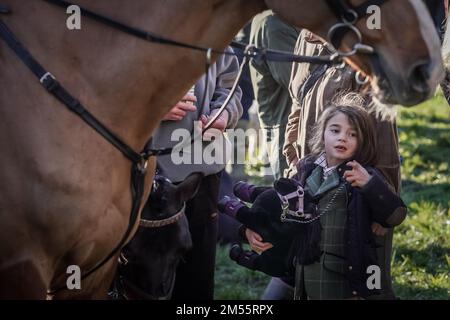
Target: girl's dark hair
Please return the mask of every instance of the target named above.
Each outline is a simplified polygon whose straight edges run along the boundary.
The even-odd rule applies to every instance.
[[[352,160],[355,160],[363,165],[376,165],[377,160],[376,149],[377,144],[375,131],[373,121],[367,111],[361,107],[364,105],[364,99],[359,95],[355,93],[350,93],[338,98],[325,107],[325,110],[315,125],[312,138],[310,142],[311,154],[318,155],[323,152],[325,148],[324,143],[324,134],[326,126],[329,120],[337,114],[341,113],[347,116],[349,122],[354,128],[357,134],[357,139],[358,143],[356,152]]]

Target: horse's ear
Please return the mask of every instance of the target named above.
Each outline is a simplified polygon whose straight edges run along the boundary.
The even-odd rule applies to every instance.
[[[178,185],[177,186],[177,192],[180,197],[182,202],[184,202],[188,200],[193,198],[197,193],[200,187],[204,174],[200,172],[194,172],[189,175],[183,182]]]

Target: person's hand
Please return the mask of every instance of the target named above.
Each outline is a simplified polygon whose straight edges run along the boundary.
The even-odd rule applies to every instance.
[[[345,171],[343,176],[347,181],[349,183],[354,187],[364,187],[369,181],[372,177],[367,171],[364,167],[363,167],[356,161],[351,161],[346,164],[351,167],[352,167],[352,170],[349,170]]]
[[[247,228],[245,232],[246,237],[252,249],[253,250],[259,254],[273,247],[272,243],[264,242],[261,236],[257,233]]]
[[[205,131],[204,136],[206,140],[211,140],[211,137],[215,136],[218,132],[217,130],[222,133],[224,132],[227,127],[229,118],[228,110],[224,110],[217,119],[211,126],[210,129],[209,129]],[[206,115],[202,115],[200,118],[202,125],[202,129],[209,123],[210,119],[211,119],[217,114],[219,110],[218,109],[214,109],[208,118]],[[215,129],[213,130],[209,130],[211,129]]]
[[[379,224],[375,222],[373,223],[372,223],[371,227],[373,234],[375,234],[377,236],[385,236],[387,234],[388,230],[389,229],[385,228]]]
[[[196,95],[187,94],[173,107],[172,107],[170,111],[164,116],[163,120],[166,121],[170,120],[173,121],[180,121],[186,116],[187,112],[192,112],[197,110],[196,106],[194,104],[197,100]]]

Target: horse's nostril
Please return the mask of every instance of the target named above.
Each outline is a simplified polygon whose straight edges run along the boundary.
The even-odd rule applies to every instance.
[[[411,69],[409,77],[409,82],[414,91],[421,93],[427,93],[431,90],[430,89],[428,82],[430,75],[431,66],[430,62],[426,61],[428,62],[422,62],[416,65]]]

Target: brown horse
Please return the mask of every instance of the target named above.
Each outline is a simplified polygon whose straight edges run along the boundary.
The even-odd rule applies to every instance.
[[[119,242],[127,227],[131,207],[130,178],[130,162],[104,139],[44,90],[27,68],[0,39],[0,151],[0,298],[24,298],[45,299],[48,290],[66,286],[68,265],[78,265],[84,273],[106,257]],[[68,30],[65,23],[68,16],[62,9],[40,0],[0,0],[11,8],[11,14],[0,17],[39,61],[47,68],[101,121],[137,151],[141,150],[165,113],[189,88],[204,71],[205,56],[201,52],[142,41],[85,17],[81,18],[81,30]],[[328,29],[339,20],[324,0],[173,0],[159,1],[137,0],[75,0],[76,3],[125,23],[171,39],[222,50],[245,23],[256,13],[271,8],[292,24],[307,28],[326,39]],[[376,60],[367,55],[358,55],[347,58],[353,66],[372,76],[372,83],[381,99],[408,105],[419,103],[428,97],[440,80],[442,64],[439,52],[439,43],[429,16],[421,0],[395,0],[384,3],[381,8],[381,30],[368,30],[364,18],[355,23],[362,33],[364,43],[373,46],[378,54]],[[58,291],[52,298],[104,298],[113,276],[117,259],[111,259],[103,267],[84,280],[80,289]],[[350,33],[344,36],[342,47],[350,47],[354,39]],[[148,174],[144,197],[148,196],[150,182],[154,175]],[[364,0],[347,0],[354,5],[362,4]],[[149,173],[154,171],[153,161],[149,166]]]

